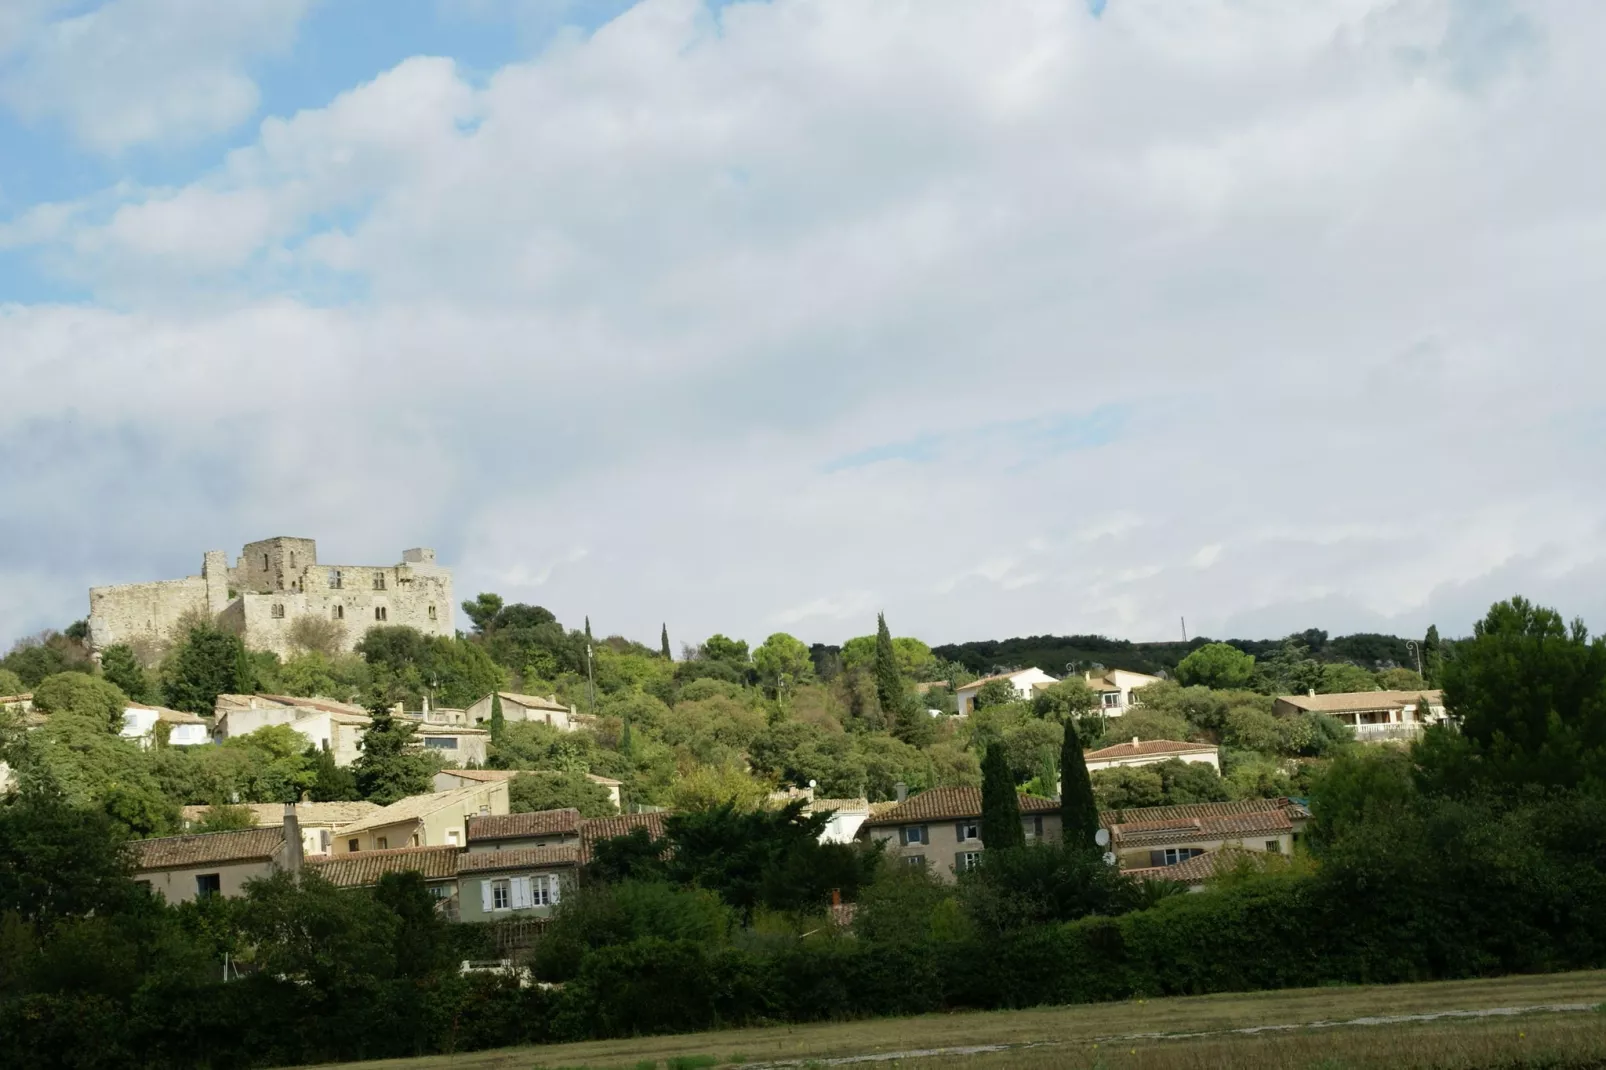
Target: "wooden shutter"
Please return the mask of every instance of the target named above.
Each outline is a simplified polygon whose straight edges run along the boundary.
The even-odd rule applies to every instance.
[[[920,827],[920,841],[922,845],[930,845],[929,832],[929,826],[923,824]]]
[[[547,877],[550,901],[553,906],[557,905],[560,900],[560,891],[561,883],[558,874],[552,874]]]
[[[483,910],[487,913],[491,913],[494,908],[492,885],[492,881],[488,879],[481,881],[482,901]]]
[[[514,909],[526,909],[534,905],[531,891],[531,879],[527,876],[514,877],[511,882],[511,904]]]
[[[964,843],[966,838],[965,831],[966,824],[963,820],[956,823],[956,836],[957,842]]]
[[[1151,867],[1165,866],[1165,852],[1162,850],[1151,850],[1150,855],[1150,863]]]

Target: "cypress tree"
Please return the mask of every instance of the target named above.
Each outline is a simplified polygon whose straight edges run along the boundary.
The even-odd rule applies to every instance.
[[[983,784],[982,791],[981,833],[984,846],[989,850],[1024,846],[1025,839],[1015,782],[1002,743],[994,742],[988,746],[982,765]]]
[[[493,692],[489,723],[489,729],[492,742],[500,742],[505,726],[505,717],[499,692]]]
[[[661,656],[667,661],[673,661],[667,630],[667,625],[665,622],[662,627],[661,636]]]
[[[1095,849],[1094,838],[1099,827],[1099,812],[1086,766],[1082,746],[1073,719],[1066,722],[1060,762],[1061,774],[1062,841],[1070,848]]]
[[[1429,625],[1422,646],[1422,673],[1426,682],[1433,687],[1439,686],[1443,667],[1443,648],[1436,625]]]
[[[884,714],[890,718],[895,718],[902,705],[903,695],[902,681],[890,632],[883,614],[878,614],[878,628],[875,647],[874,670],[877,694]]]

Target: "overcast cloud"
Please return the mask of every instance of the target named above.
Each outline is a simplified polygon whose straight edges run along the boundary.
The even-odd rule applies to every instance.
[[[1589,0],[1353,0],[1276,4],[1213,0],[773,0],[769,3],[644,0],[633,7],[466,3],[431,16],[505,24],[522,55],[397,55],[309,106],[261,87],[323,57],[316,3],[114,0],[96,9],[40,2],[0,24],[0,98],[16,137],[1,141],[0,370],[0,641],[83,616],[88,586],[196,573],[202,552],[276,534],[315,536],[324,561],[391,562],[405,546],[435,545],[464,598],[485,589],[646,641],[789,631],[810,642],[866,633],[884,608],[895,631],[936,641],[1098,631],[1141,640],[1189,634],[1269,636],[1300,629],[1464,632],[1490,601],[1521,591],[1606,627],[1606,330],[1606,7]]]

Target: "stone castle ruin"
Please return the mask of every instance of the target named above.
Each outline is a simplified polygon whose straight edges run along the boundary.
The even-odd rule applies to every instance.
[[[319,565],[313,539],[278,537],[247,544],[231,569],[224,551],[206,551],[200,575],[156,582],[99,587],[90,589],[89,640],[96,651],[121,642],[145,649],[164,646],[177,639],[188,622],[205,619],[241,637],[249,649],[274,652],[284,657],[297,651],[297,622],[310,618],[333,623],[321,631],[338,635],[338,648],[350,651],[369,628],[378,625],[408,625],[427,635],[454,635],[451,570],[436,563],[432,548],[405,549],[400,564],[387,566]]]

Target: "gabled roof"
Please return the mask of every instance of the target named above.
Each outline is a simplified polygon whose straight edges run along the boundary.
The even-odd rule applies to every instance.
[[[1418,691],[1382,691],[1280,696],[1277,700],[1302,710],[1326,713],[1394,709],[1417,705],[1419,697],[1426,697],[1430,705],[1443,705],[1442,691],[1429,689]]]
[[[522,770],[461,769],[457,768],[441,769],[440,772],[463,779],[486,783],[509,781],[518,775]]]
[[[982,812],[981,789],[976,787],[941,787],[922,792],[887,810],[873,814],[863,823],[867,826],[899,825],[942,820],[953,820],[980,816]],[[1057,801],[1021,794],[1018,796],[1021,814],[1059,812],[1060,805]]]
[[[578,844],[565,844],[542,847],[463,854],[458,860],[458,874],[503,871],[513,869],[536,868],[575,865],[580,862],[580,849]]]
[[[1291,798],[1252,799],[1101,811],[1100,821],[1106,828],[1120,824],[1179,820],[1210,817],[1223,817],[1270,811],[1287,811],[1295,820],[1310,816],[1308,812]]]
[[[955,692],[974,690],[987,683],[1000,680],[1008,680],[1020,675],[1043,671],[1033,666],[1004,673],[996,674],[980,678],[958,686]]]
[[[272,860],[284,843],[283,827],[278,827],[186,835],[134,841],[130,844],[135,869],[140,871]]]
[[[335,802],[305,802],[297,804],[296,810],[299,823],[303,826],[320,826],[324,825],[343,826],[359,820],[381,808],[375,803],[363,801],[339,801]],[[281,826],[283,821],[284,805],[279,803],[248,803],[237,805],[251,814],[257,827]],[[203,805],[189,805],[181,808],[181,817],[187,822],[204,820],[211,807]]]
[[[162,707],[129,701],[125,708],[129,710],[137,709],[155,712],[159,721],[174,724],[194,724],[205,725],[209,723],[206,719],[186,711],[180,711]]]
[[[1293,831],[1292,821],[1286,812],[1278,810],[1218,817],[1203,817],[1177,820],[1138,822],[1109,826],[1115,844],[1124,848],[1165,845],[1190,840],[1222,839],[1248,835],[1279,835]]]
[[[647,813],[625,814],[611,817],[583,820],[580,825],[581,845],[581,862],[589,862],[594,846],[598,841],[628,835],[637,828],[645,828],[652,839],[661,839],[665,833],[665,821],[670,815],[669,811]]]
[[[456,876],[460,849],[453,845],[390,849],[339,854],[322,859],[309,859],[306,866],[339,887],[365,887],[375,884],[386,873],[418,872],[427,880],[449,879]]]
[[[500,815],[477,815],[469,817],[467,823],[467,838],[470,842],[509,839],[520,839],[554,835],[577,835],[580,830],[581,819],[579,811],[574,808]]]
[[[545,709],[555,711],[569,712],[569,707],[557,701],[554,696],[543,697],[503,691],[498,693],[504,701],[509,701],[526,708]]]
[[[1193,885],[1202,884],[1211,878],[1246,865],[1261,871],[1282,860],[1282,856],[1268,852],[1254,851],[1232,846],[1223,846],[1174,865],[1136,868],[1123,870],[1124,875],[1140,879],[1165,880]]]
[[[1084,754],[1084,761],[1102,761],[1122,758],[1147,757],[1170,754],[1217,753],[1217,746],[1207,744],[1168,740],[1148,740],[1121,743]]]
[[[342,834],[368,830],[411,820],[417,820],[448,807],[474,803],[486,793],[482,786],[473,786],[407,797],[371,812],[351,825],[340,828]]]

